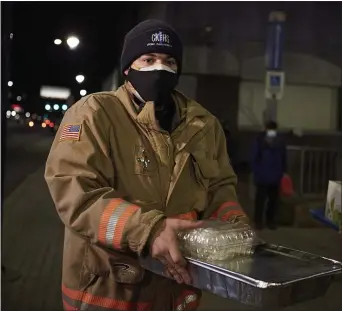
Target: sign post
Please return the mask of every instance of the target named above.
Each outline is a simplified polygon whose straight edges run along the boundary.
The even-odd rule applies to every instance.
[[[266,66],[266,71],[265,92],[266,106],[264,114],[264,122],[271,121],[277,121],[277,109],[278,101],[283,97],[285,81],[285,74],[283,70],[282,61],[284,34],[284,26],[286,19],[285,13],[277,11],[270,13],[266,42],[266,52],[265,56]]]

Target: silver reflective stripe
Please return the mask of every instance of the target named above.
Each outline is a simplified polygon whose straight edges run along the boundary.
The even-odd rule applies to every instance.
[[[186,305],[197,300],[197,295],[193,294],[194,295],[188,295],[184,298],[184,302],[178,305],[176,309],[178,311],[182,311],[186,309]]]
[[[109,245],[113,245],[113,241],[116,227],[119,219],[126,209],[127,206],[131,205],[131,204],[127,202],[123,202],[118,205],[118,206],[114,211],[110,217],[107,228],[106,233],[106,243]]]
[[[83,302],[82,303],[82,304],[80,308],[80,311],[84,311],[87,310],[89,305],[87,303]]]

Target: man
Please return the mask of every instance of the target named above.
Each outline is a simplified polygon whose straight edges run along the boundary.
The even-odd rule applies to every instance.
[[[45,177],[58,212],[65,225],[65,235],[62,288],[65,310],[195,310],[200,300],[200,292],[192,287],[186,264],[177,246],[177,234],[180,230],[198,228],[202,223],[196,220],[212,218],[234,222],[245,221],[245,215],[238,204],[235,189],[236,177],[229,163],[223,131],[217,119],[198,104],[175,90],[182,67],[182,43],[173,29],[165,23],[155,20],[148,20],[135,27],[126,35],[121,60],[122,72],[126,78],[126,83],[115,92],[94,93],[82,99],[67,111],[53,144],[47,161]],[[149,254],[163,263],[171,279],[156,275],[139,267],[138,257]]]
[[[266,224],[271,229],[276,229],[276,214],[280,189],[281,180],[285,173],[286,169],[286,147],[285,145],[278,135],[276,122],[271,121],[266,124],[266,129],[256,140],[253,145],[251,163],[256,189],[254,222],[257,229],[263,229],[263,216],[266,202],[267,200],[266,219]]]

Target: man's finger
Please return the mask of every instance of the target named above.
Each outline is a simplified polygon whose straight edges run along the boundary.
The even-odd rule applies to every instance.
[[[186,284],[191,285],[191,279],[189,274],[186,268],[187,263],[183,256],[181,254],[176,244],[170,246],[170,255],[175,265],[174,267],[179,275],[180,275],[182,279]]]
[[[174,279],[180,284],[181,283],[183,283],[183,279],[181,274],[179,273],[177,268],[170,255],[171,254],[166,254],[164,258],[165,261],[167,262],[165,266]]]
[[[169,251],[170,257],[172,261],[172,263],[176,266],[186,266],[186,261],[182,255],[179,249],[177,244],[175,243],[171,243],[173,244],[169,245]]]

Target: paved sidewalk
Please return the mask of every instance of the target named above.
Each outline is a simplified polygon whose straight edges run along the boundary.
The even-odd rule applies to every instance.
[[[62,311],[60,289],[63,234],[63,227],[54,208],[43,177],[43,167],[36,172],[32,174],[15,190],[11,194],[5,202],[2,253],[4,264],[20,271],[23,277],[20,281],[10,284],[2,284],[2,310],[9,311]],[[311,252],[342,261],[342,237],[328,229],[300,229],[282,228],[276,231],[267,231],[261,232],[261,236],[267,241]],[[342,310],[342,283],[340,278],[329,290],[325,297],[287,308],[283,311],[322,311],[333,311]],[[255,310],[236,302],[221,298],[205,293],[199,310]]]
[[[2,284],[2,310],[9,311],[58,311],[62,310],[60,289],[61,285],[61,269],[63,234],[63,227],[54,208],[46,185],[43,176],[43,167],[36,172],[28,176],[19,187],[14,190],[5,202],[4,207],[2,258],[4,264],[14,269],[19,270],[23,277],[19,282]]]

